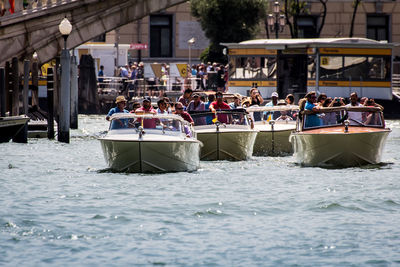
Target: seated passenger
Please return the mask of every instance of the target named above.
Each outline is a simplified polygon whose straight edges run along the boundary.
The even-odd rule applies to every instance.
[[[193,100],[188,104],[187,109],[188,112],[195,111],[205,111],[205,105],[203,101],[201,101],[200,96],[200,95],[196,93],[194,94],[193,95]],[[197,117],[193,118],[195,126],[196,125],[205,125],[206,123],[206,118],[204,117],[200,117],[196,118]]]
[[[149,113],[154,114],[156,113],[156,110],[152,107],[151,103],[151,99],[149,97],[145,97],[143,100],[142,107],[139,108],[134,111],[131,111],[131,113],[141,114],[145,114]],[[152,128],[150,129],[156,128],[156,125],[158,120],[154,118],[150,118],[148,119],[144,119],[143,122],[143,127],[146,128]],[[141,117],[140,119],[139,117],[137,121],[141,123],[142,121]]]
[[[316,105],[316,98],[317,100],[316,94],[313,90],[306,95],[306,98],[307,100],[304,109],[306,110],[310,110],[318,113],[319,109]],[[305,118],[306,122],[305,123],[305,127],[313,127],[320,126],[321,124],[321,120],[317,114],[308,114]]]
[[[211,102],[210,109],[213,113],[217,113],[217,110],[229,110],[231,109],[229,105],[227,103],[223,102],[223,96],[222,92],[218,92],[214,95],[216,96],[216,101],[212,103]],[[217,114],[217,121],[221,122],[222,123],[229,123],[229,119],[227,114]]]
[[[106,120],[110,120],[110,117],[115,113],[129,113],[129,111],[125,109],[127,102],[127,101],[124,96],[118,96],[115,102],[117,106],[113,108],[110,109],[106,117]],[[116,119],[111,122],[111,126],[110,129],[115,129],[128,128],[128,125],[129,119]]]
[[[350,125],[358,125],[362,124],[362,112],[350,111],[348,113],[348,118],[350,122]],[[362,105],[358,102],[358,97],[356,92],[352,92],[350,96],[350,103],[347,105],[345,106],[350,107],[358,107]]]

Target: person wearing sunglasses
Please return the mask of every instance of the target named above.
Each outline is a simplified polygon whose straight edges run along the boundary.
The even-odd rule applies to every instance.
[[[306,95],[306,99],[305,110],[310,110],[312,111],[317,112],[319,111],[319,107],[316,104],[317,100],[316,93],[315,91],[311,91]],[[320,126],[321,124],[321,120],[318,116],[317,114],[308,114],[306,118],[306,122],[305,126],[307,127],[311,127]]]

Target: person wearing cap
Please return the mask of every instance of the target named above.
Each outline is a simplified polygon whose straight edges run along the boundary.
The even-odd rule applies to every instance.
[[[235,93],[233,97],[233,103],[232,101],[229,105],[231,109],[233,109],[242,108],[241,101],[242,98],[240,94],[236,93]]]
[[[268,107],[273,107],[278,105],[278,100],[279,96],[277,92],[273,92],[271,95],[271,101],[266,104],[265,106]],[[279,116],[279,112],[264,112],[264,118],[266,118],[268,120],[274,119],[275,121]]]
[[[201,101],[200,96],[200,95],[196,93],[194,94],[193,95],[193,99],[189,104],[186,109],[189,113],[195,111],[205,111],[205,105],[203,101]],[[203,117],[195,118],[197,117],[193,118],[195,125],[205,125],[206,123],[205,117]]]
[[[210,109],[213,113],[217,113],[217,110],[229,110],[231,109],[229,105],[227,103],[223,102],[223,94],[222,92],[218,92],[215,94],[216,100],[216,101],[212,103],[211,102]],[[226,114],[217,114],[218,121],[222,123],[228,123],[228,115]]]
[[[125,109],[127,102],[127,101],[123,95],[117,97],[115,102],[117,106],[113,108],[110,109],[105,119],[109,121],[111,116],[115,113],[129,113],[129,111]],[[117,120],[112,120],[110,129],[114,129],[127,128],[129,120],[127,119],[119,119]]]

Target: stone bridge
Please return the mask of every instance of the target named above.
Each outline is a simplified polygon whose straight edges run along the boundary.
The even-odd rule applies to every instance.
[[[16,0],[15,14],[7,14],[0,18],[0,66],[4,66],[5,62],[11,60],[12,57],[18,57],[20,61],[31,58],[35,51],[38,56],[38,60],[39,64],[47,62],[59,55],[64,43],[63,39],[59,31],[58,26],[63,18],[67,17],[73,27],[67,42],[68,49],[71,49],[93,39],[98,36],[121,26],[142,18],[150,14],[161,12],[172,6],[180,4],[188,0],[37,0],[25,7],[22,6],[22,0]]]

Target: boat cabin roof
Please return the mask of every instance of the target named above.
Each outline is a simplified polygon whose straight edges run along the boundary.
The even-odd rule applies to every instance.
[[[300,39],[258,39],[245,41],[238,43],[222,43],[220,44],[226,46],[229,48],[262,48],[275,49],[282,50],[292,48],[306,48],[329,47],[344,47],[367,48],[392,48],[399,45],[395,43],[389,43],[386,41],[378,41],[370,39],[364,38],[302,38],[304,39],[298,38]]]

